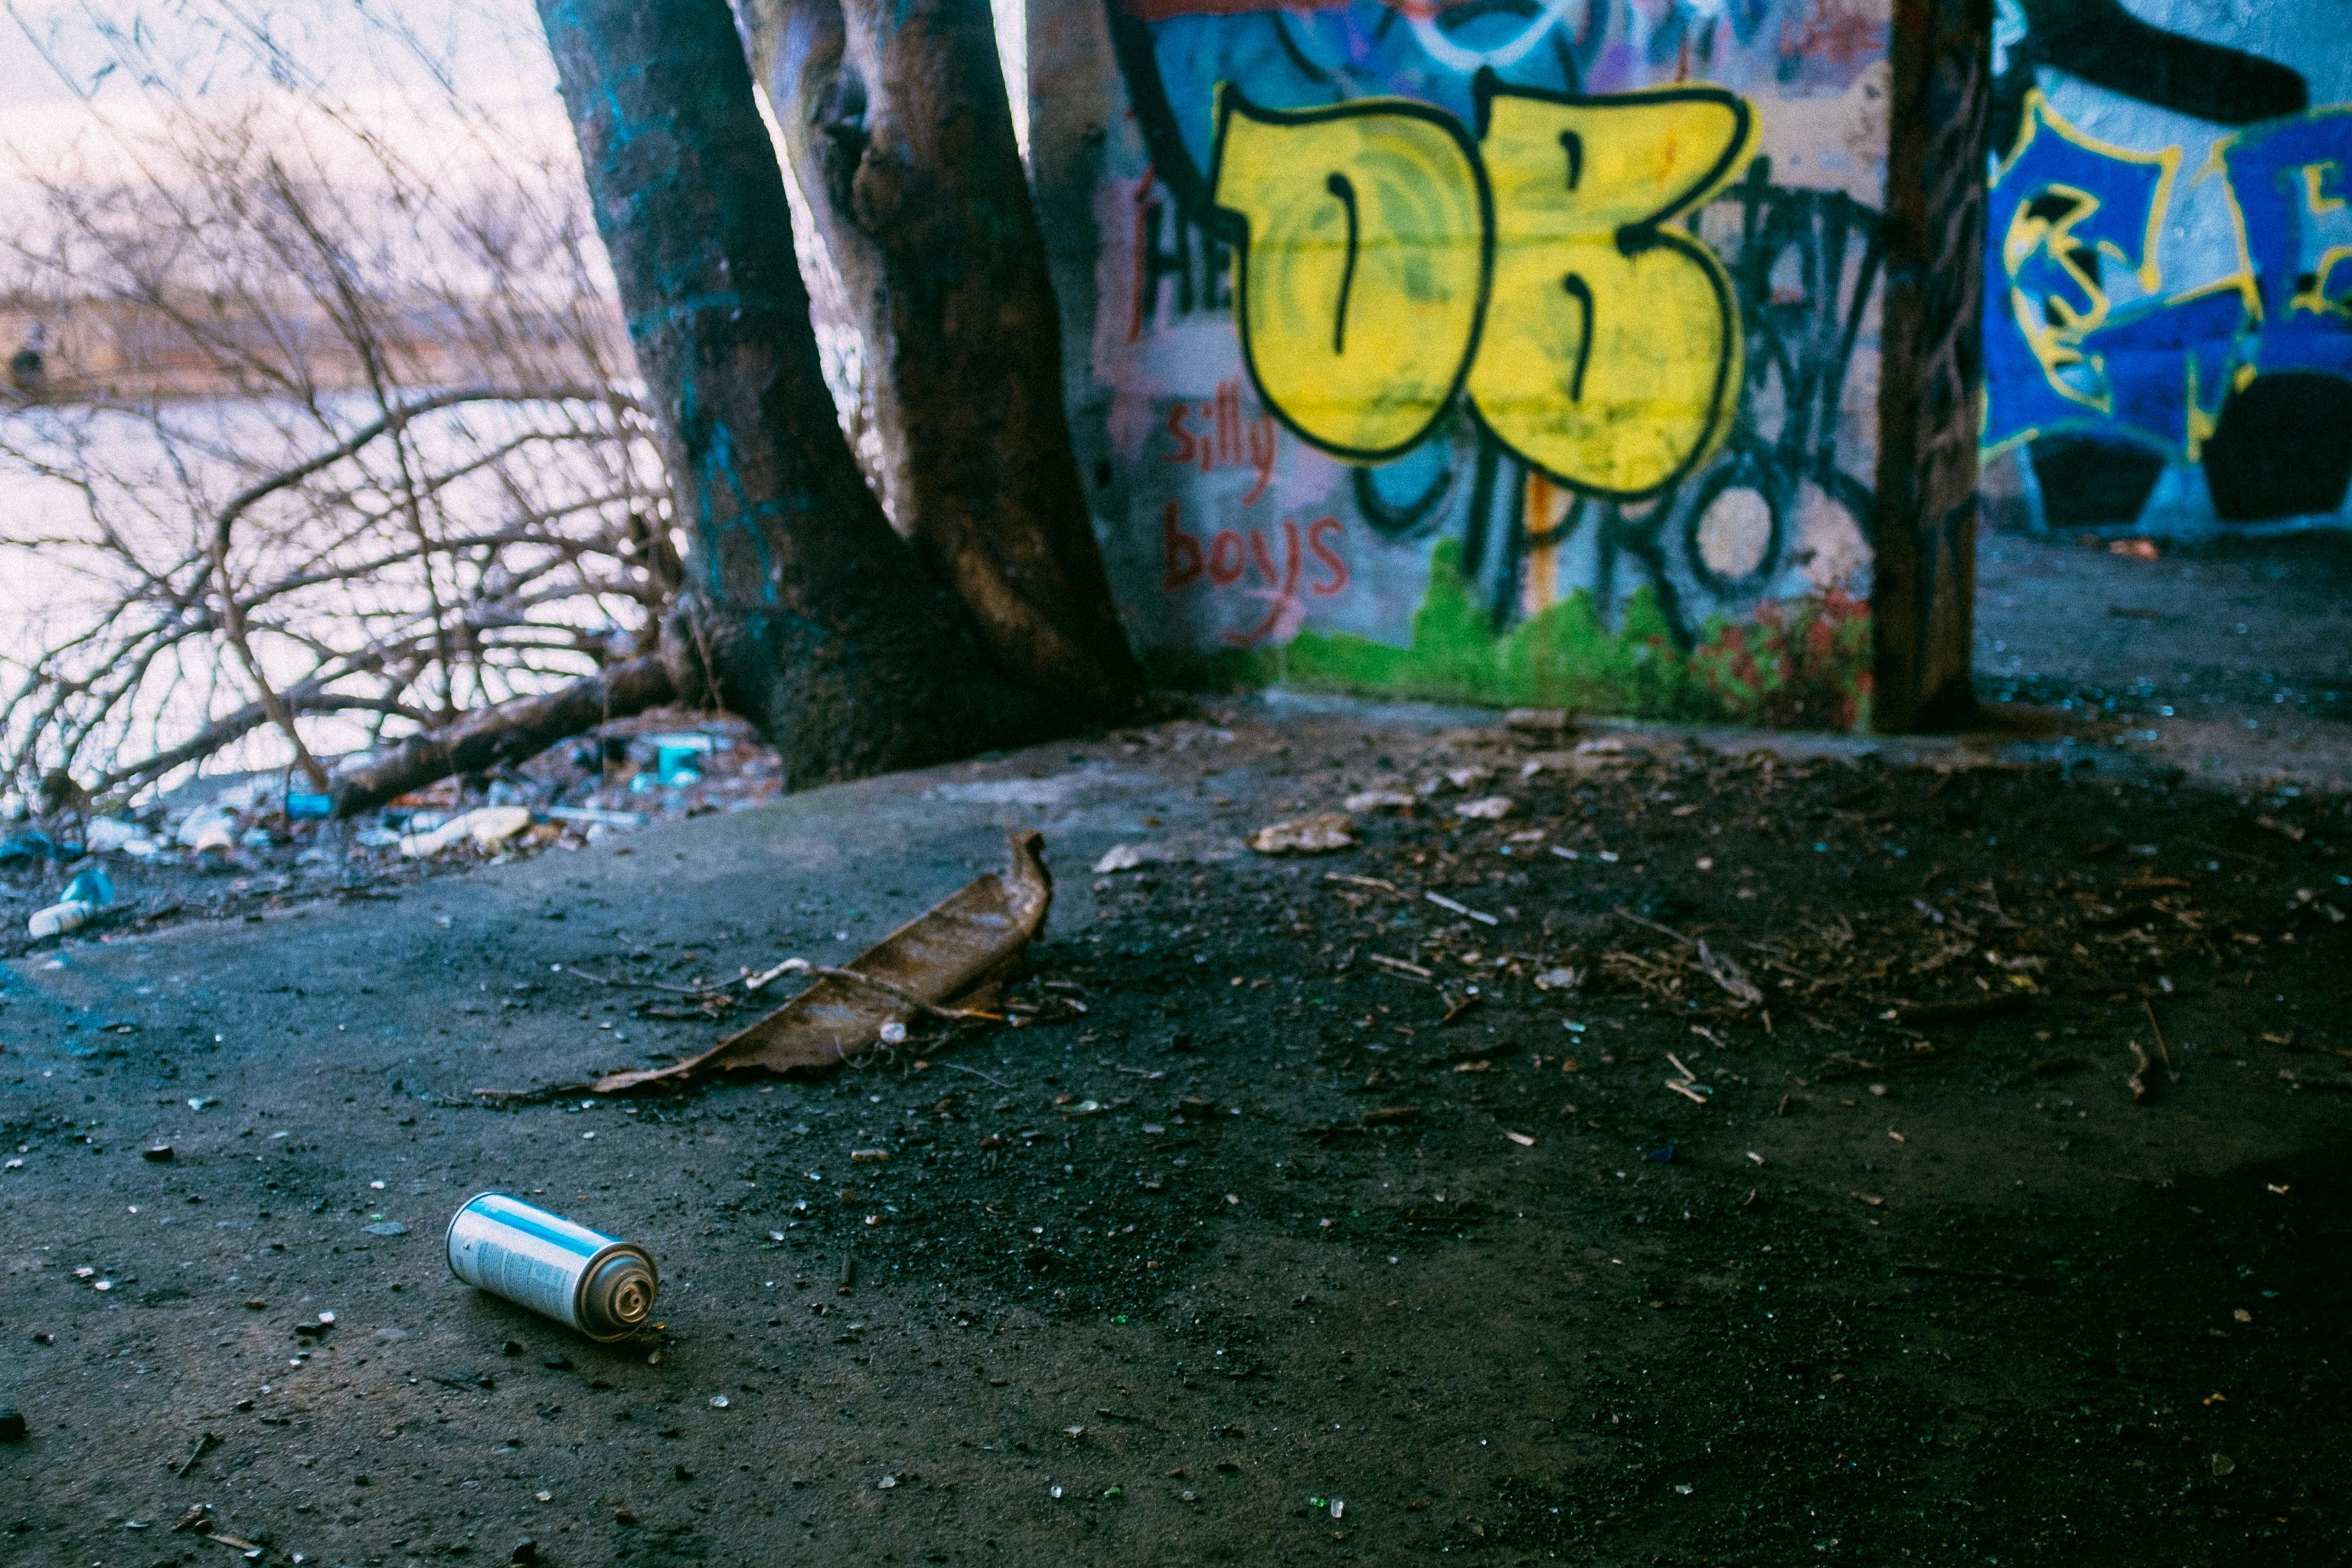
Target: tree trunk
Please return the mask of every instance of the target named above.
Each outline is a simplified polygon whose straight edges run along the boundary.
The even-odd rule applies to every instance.
[[[887,494],[902,527],[976,616],[988,646],[1005,668],[1036,689],[1062,693],[1097,719],[1132,713],[1144,690],[1103,570],[1062,400],[1061,331],[1045,248],[1016,143],[987,0],[749,0],[756,62],[775,107],[796,176],[843,280],[863,339]]]
[[[751,721],[781,752],[789,787],[927,763],[1044,735],[1070,710],[1008,679],[982,654],[967,616],[891,530],[843,437],[822,373],[776,155],[759,115],[744,52],[726,0],[538,0],[580,149],[596,221],[613,264],[635,354],[658,419],[677,510],[691,540],[686,588],[666,630],[665,654],[682,699],[711,698]]]

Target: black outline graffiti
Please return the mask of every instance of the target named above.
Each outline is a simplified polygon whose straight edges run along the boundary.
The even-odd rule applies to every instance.
[[[1570,401],[1581,402],[1583,385],[1590,363],[1593,337],[1595,303],[1590,285],[1580,274],[1571,271],[1562,278],[1563,290],[1580,306],[1581,324],[1579,350],[1570,382]]]
[[[2008,51],[2007,67],[1994,85],[1991,125],[1994,146],[2013,146],[2022,125],[2027,93],[2036,83],[2039,68],[2049,67],[2132,99],[2217,123],[2248,124],[2308,110],[2309,89],[2302,74],[2266,58],[2168,30],[2135,16],[2116,0],[2020,0],[2027,31]]]
[[[1444,395],[1434,403],[1431,416],[1407,437],[1385,447],[1354,448],[1335,444],[1301,426],[1269,393],[1259,369],[1246,308],[1234,310],[1245,370],[1266,408],[1302,442],[1352,462],[1380,462],[1402,456],[1421,444],[1460,398],[1484,329],[1492,276],[1495,226],[1491,184],[1476,147],[1455,117],[1436,106],[1403,99],[1360,99],[1298,110],[1270,110],[1252,103],[1239,88],[1225,82],[1218,89],[1213,159],[1203,194],[1213,193],[1218,185],[1230,121],[1238,113],[1262,125],[1297,126],[1361,118],[1401,118],[1423,121],[1440,129],[1461,149],[1471,174],[1481,225],[1475,293],[1464,350]],[[1230,247],[1234,257],[1234,299],[1246,302],[1252,243],[1246,218],[1236,210],[1211,205],[1206,226]],[[1350,246],[1349,276],[1352,278],[1354,247]]]
[[[1381,493],[1376,465],[1349,464],[1354,499],[1364,525],[1388,540],[1405,540],[1442,525],[1463,539],[1465,574],[1486,585],[1498,628],[1515,615],[1524,551],[1595,530],[1599,570],[1589,590],[1604,608],[1633,590],[1620,584],[1621,563],[1630,562],[1686,648],[1698,636],[1691,598],[1738,593],[1775,575],[1792,540],[1792,505],[1808,480],[1853,517],[1865,542],[1875,539],[1875,497],[1868,482],[1836,465],[1837,419],[1854,348],[1881,270],[1880,214],[1839,192],[1772,185],[1769,158],[1756,157],[1744,176],[1689,213],[1689,226],[1703,244],[1715,221],[1734,215],[1738,232],[1712,248],[1730,274],[1744,343],[1743,372],[1722,446],[1710,463],[1642,506],[1577,495],[1560,525],[1529,538],[1523,515],[1527,469],[1472,417],[1466,439],[1435,424],[1423,439],[1445,441],[1444,462],[1412,500],[1395,503]],[[1182,214],[1214,237],[1211,185],[1185,146],[1157,58],[1150,25],[1106,0],[1112,49],[1152,170]],[[1741,475],[1769,479],[1774,541],[1754,579],[1730,584],[1712,575],[1696,547],[1702,489],[1717,494]],[[1774,263],[1794,247],[1808,283],[1804,300],[1781,306],[1771,300]],[[1756,395],[1776,379],[1784,392],[1785,421],[1769,435],[1754,425]],[[1593,43],[1599,32],[1589,19],[1584,36],[1557,43],[1566,79],[1582,82],[1581,58],[1570,46]],[[1462,478],[1470,480],[1462,513],[1448,512]],[[1230,309],[1230,296],[1204,308]]]
[[[1174,110],[1159,70],[1151,31],[1148,23],[1124,14],[1118,0],[1105,0],[1114,53],[1153,172],[1184,211],[1204,225],[1215,210],[1210,194],[1213,183],[1197,166],[1183,143]]]
[[[1875,497],[1867,482],[1841,469],[1836,459],[1837,418],[1847,374],[1882,266],[1879,214],[1841,192],[1774,185],[1769,158],[1758,157],[1743,177],[1700,208],[1696,219],[1737,214],[1737,229],[1718,249],[1739,296],[1745,368],[1731,427],[1715,458],[1638,509],[1602,499],[1580,499],[1555,528],[1528,535],[1515,523],[1504,531],[1510,559],[1496,577],[1493,607],[1499,626],[1508,612],[1521,549],[1565,544],[1583,528],[1596,531],[1596,600],[1616,598],[1619,562],[1630,558],[1686,648],[1699,632],[1682,584],[1707,597],[1723,598],[1759,590],[1785,565],[1796,504],[1807,482],[1852,516],[1864,542],[1875,542]],[[1731,579],[1708,568],[1697,538],[1708,507],[1727,490],[1754,489],[1765,501],[1770,524],[1767,546],[1753,574]],[[1790,303],[1773,300],[1773,274],[1791,251],[1796,255],[1803,296]],[[1777,431],[1759,429],[1753,415],[1760,395],[1778,383],[1782,419]],[[1485,532],[1499,523],[1475,507],[1465,563],[1486,556]],[[1482,432],[1482,456],[1503,449]]]
[[[1491,68],[1480,68],[1472,83],[1475,139],[1482,148],[1490,130],[1493,103],[1498,99],[1516,98],[1570,108],[1607,108],[1628,103],[1710,103],[1730,110],[1734,133],[1716,160],[1646,217],[1620,226],[1614,238],[1620,254],[1629,258],[1656,248],[1680,252],[1707,279],[1716,297],[1724,352],[1718,358],[1705,432],[1681,463],[1657,484],[1636,490],[1614,490],[1542,469],[1555,483],[1580,495],[1631,502],[1664,494],[1717,455],[1733,417],[1734,348],[1743,333],[1738,308],[1723,260],[1696,238],[1664,226],[1706,202],[1749,149],[1754,126],[1752,107],[1740,95],[1715,86],[1683,86],[1602,95],[1574,94],[1505,84]],[[1582,298],[1587,330],[1575,373],[1573,398],[1579,399],[1592,338],[1592,303],[1589,291]],[[1465,400],[1480,426],[1499,439],[1472,395]],[[1570,188],[1574,189],[1580,163],[1572,160]],[[1492,236],[1486,247],[1491,268]]]
[[[1333,171],[1326,181],[1327,189],[1344,207],[1347,228],[1347,247],[1334,318],[1333,353],[1344,356],[1346,320],[1359,254],[1360,240],[1359,209],[1352,183],[1342,174]]]
[[[1440,504],[1451,491],[1454,475],[1451,463],[1442,468],[1417,497],[1402,504],[1391,503],[1379,492],[1374,468],[1358,465],[1349,466],[1355,500],[1365,522],[1384,539],[1399,540],[1415,533],[1434,515]]]

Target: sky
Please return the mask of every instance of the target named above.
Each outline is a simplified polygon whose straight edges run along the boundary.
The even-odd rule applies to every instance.
[[[435,72],[444,73],[458,96],[491,110],[520,142],[541,147],[569,142],[553,74],[530,0],[7,0],[0,26],[0,203],[27,168],[54,172],[85,162],[102,171],[124,157],[121,132],[152,132],[168,100],[205,100],[230,104],[324,94],[425,145],[455,134]],[[1021,0],[997,6],[1000,51],[1006,62],[1015,119],[1025,144],[1025,40]],[[300,67],[300,76],[289,80],[261,68],[252,39],[267,36]],[[125,54],[152,64],[150,70],[123,63]],[[414,51],[394,36],[402,31],[415,41]]]
[[[506,132],[526,146],[560,153],[570,142],[549,59],[528,0],[404,0],[392,5],[340,0],[13,0],[0,22],[0,207],[23,199],[26,170],[55,175],[80,168],[99,178],[127,165],[140,139],[157,131],[166,106],[179,101],[231,110],[249,105],[292,108],[305,102],[333,100],[377,128],[394,132],[418,156],[457,140],[457,121],[434,75],[444,71],[457,96],[488,109]],[[273,39],[297,68],[274,74],[256,39]],[[394,33],[402,26],[416,40],[413,52]]]

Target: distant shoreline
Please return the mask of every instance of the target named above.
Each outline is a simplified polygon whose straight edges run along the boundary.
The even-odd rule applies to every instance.
[[[99,299],[39,303],[20,300],[0,301],[0,356],[7,384],[0,398],[43,406],[366,392],[373,386],[368,361],[340,325],[307,301],[270,315],[220,313],[202,300],[144,302]],[[377,369],[390,384],[409,389],[514,379],[524,365],[548,384],[581,384],[609,366],[630,364],[623,321],[613,302],[592,297],[577,300],[573,313],[520,316],[509,301],[486,302],[480,317],[446,300],[421,300],[374,324]],[[592,333],[594,353],[584,352],[579,335]],[[299,380],[279,373],[299,365]]]

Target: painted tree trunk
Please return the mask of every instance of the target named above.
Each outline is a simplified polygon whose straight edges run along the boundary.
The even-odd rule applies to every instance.
[[[690,534],[688,582],[665,635],[665,655],[686,700],[709,697],[750,720],[781,752],[793,787],[924,763],[1044,734],[1068,709],[1008,679],[982,653],[966,614],[891,530],[844,439],[822,374],[779,164],[759,113],[740,39],[725,0],[538,0],[638,362],[657,412],[677,510]]]
[[[992,653],[1016,677],[1105,719],[1133,711],[1143,687],[1106,580],[1065,415],[1060,327],[1045,253],[1015,140],[987,0],[751,0],[754,58],[776,110],[796,175],[843,280],[863,339],[887,494],[902,528],[974,614]]]

